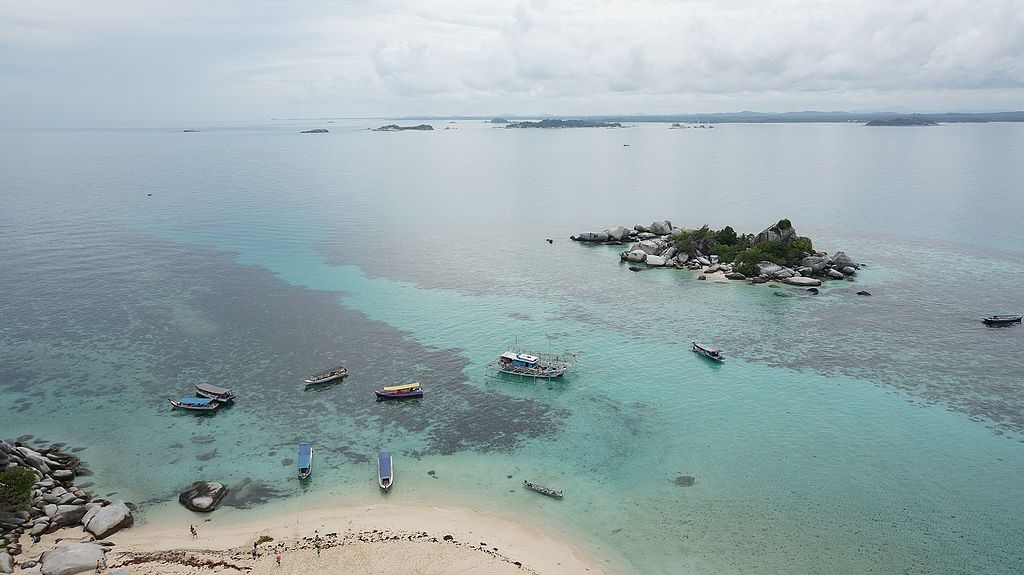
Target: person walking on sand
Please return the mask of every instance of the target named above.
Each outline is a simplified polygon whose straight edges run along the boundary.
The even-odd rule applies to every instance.
[[[97,560],[96,564],[95,573],[97,574],[101,573],[102,569],[102,565],[100,560]]]
[[[197,536],[197,531],[194,525],[190,525],[190,532],[193,539],[197,539],[198,535]]]
[[[282,557],[280,552],[279,551],[275,553],[275,560],[278,567],[282,566],[281,565],[281,561]]]

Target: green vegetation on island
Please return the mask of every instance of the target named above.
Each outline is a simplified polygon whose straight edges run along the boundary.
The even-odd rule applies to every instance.
[[[12,467],[0,472],[0,511],[17,511],[29,509],[33,485],[36,479],[34,471],[27,467]]]
[[[797,267],[803,258],[814,254],[813,245],[811,238],[796,235],[791,223],[788,219],[783,219],[757,236],[750,234],[737,234],[731,226],[726,226],[720,230],[713,230],[706,225],[694,230],[681,230],[671,234],[677,253],[693,254],[698,253],[718,255],[720,261],[735,263],[733,269],[749,277],[758,275],[757,263],[766,261],[787,267]]]
[[[616,122],[598,121],[574,119],[573,120],[551,119],[546,119],[536,122],[525,121],[517,122],[509,122],[505,124],[504,128],[588,128],[595,127],[600,128],[623,127],[620,123]]]

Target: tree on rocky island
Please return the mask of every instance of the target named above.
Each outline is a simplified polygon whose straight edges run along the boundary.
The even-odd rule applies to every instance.
[[[35,474],[31,468],[25,467],[11,467],[0,472],[0,511],[17,511],[27,509],[30,503],[32,490],[35,479]]]

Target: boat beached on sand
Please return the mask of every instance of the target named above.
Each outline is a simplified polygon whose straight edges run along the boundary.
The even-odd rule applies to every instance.
[[[992,325],[1000,325],[1021,322],[1023,316],[1020,314],[990,314],[990,315],[983,317],[982,320],[985,324]]]
[[[216,400],[210,398],[196,397],[184,397],[179,400],[169,399],[170,402],[174,407],[188,410],[209,412],[214,410],[221,406],[221,403]]]
[[[311,443],[303,442],[298,445],[298,457],[297,461],[298,475],[299,479],[305,479],[309,477],[312,471],[313,459],[313,453]]]
[[[697,353],[712,360],[719,362],[725,361],[720,350],[706,344],[700,344],[696,342],[693,342],[692,350]]]
[[[393,483],[394,474],[393,471],[393,459],[390,451],[381,451],[378,455],[378,483],[380,488],[386,492],[389,490]]]
[[[384,387],[382,390],[374,390],[378,399],[397,399],[417,397],[422,397],[423,394],[419,380],[411,383],[397,386]]]
[[[524,479],[523,484],[526,488],[545,495],[556,498],[563,498],[563,491],[550,488],[525,480]]]
[[[495,361],[488,364],[488,368],[498,372],[528,377],[549,379],[563,376],[568,368],[574,367],[577,360],[577,354],[567,353],[557,355],[538,353],[529,353],[516,349],[511,349],[501,354]]]
[[[348,375],[346,368],[338,366],[328,369],[315,374],[304,380],[305,387],[338,380],[342,379]]]
[[[197,396],[212,399],[222,403],[228,402],[232,402],[236,397],[230,389],[224,388],[210,384],[203,383],[199,384],[195,384],[195,392]]]

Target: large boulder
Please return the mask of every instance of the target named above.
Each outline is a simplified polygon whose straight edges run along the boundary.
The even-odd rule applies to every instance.
[[[771,241],[776,241],[787,242],[797,237],[796,229],[791,226],[785,229],[780,229],[777,223],[767,228],[756,235],[753,241],[753,245]]]
[[[732,280],[745,280],[746,276],[739,272],[730,272],[725,274],[725,278]]]
[[[13,559],[11,555],[5,552],[0,552],[0,573],[8,574],[13,572],[14,564]]]
[[[650,225],[648,229],[653,233],[657,235],[665,235],[670,234],[672,230],[672,224],[668,221],[655,221]]]
[[[659,246],[659,242],[652,240],[644,240],[633,244],[630,248],[630,251],[640,250],[648,254],[658,255],[663,249]]]
[[[627,252],[623,252],[624,258],[626,261],[634,263],[644,262],[648,254],[641,250],[634,250]]]
[[[663,266],[666,264],[666,260],[664,257],[655,255],[647,255],[646,260],[646,264],[650,266]]]
[[[52,519],[51,523],[60,526],[70,526],[80,523],[82,519],[88,510],[87,506],[81,505],[58,505],[57,510]]]
[[[826,272],[829,277],[833,279],[844,279],[845,275],[841,272],[837,270],[833,269],[828,269]]]
[[[848,275],[853,275],[856,273],[856,269],[851,266],[847,266],[840,269],[841,272],[845,275],[850,276]]]
[[[598,242],[604,242],[609,239],[609,235],[604,232],[583,232],[576,236],[577,241]]]
[[[829,258],[825,256],[809,256],[801,259],[801,266],[806,267],[811,269],[812,273],[820,273],[830,266],[831,262]]]
[[[810,287],[815,287],[820,286],[822,282],[817,279],[809,277],[790,277],[782,279],[783,283],[799,286]]]
[[[719,264],[715,263],[705,269],[705,273],[709,273],[707,274],[718,272],[721,266]]]
[[[42,575],[72,575],[87,572],[94,570],[99,562],[103,559],[106,547],[97,543],[87,542],[77,542],[64,545],[43,553],[40,558]]]
[[[677,262],[681,265],[686,263],[690,259],[690,255],[685,252],[677,252],[675,258]]]
[[[608,234],[610,239],[617,241],[620,241],[626,238],[629,234],[629,230],[623,226],[619,226],[611,230],[606,231]]]
[[[858,264],[851,259],[845,252],[839,250],[832,258],[832,262],[837,268],[841,269],[846,267],[850,267],[857,268]]]
[[[179,503],[192,511],[205,512],[209,512],[215,510],[220,504],[228,492],[228,488],[219,482],[197,481],[190,488],[179,495]]]
[[[781,271],[783,267],[779,265],[772,262],[766,261],[759,261],[756,265],[760,275],[766,275],[771,276]]]
[[[670,260],[674,258],[677,252],[677,248],[674,246],[670,246],[660,254],[663,257],[667,260]]]
[[[795,275],[799,275],[792,270],[784,267],[772,274],[772,277],[779,279],[783,279],[791,277]]]
[[[119,501],[104,507],[94,514],[85,526],[85,530],[90,532],[98,539],[103,539],[112,534],[122,529],[133,525],[133,519],[132,512],[123,501]]]

